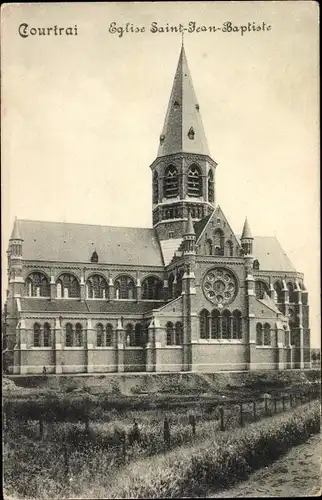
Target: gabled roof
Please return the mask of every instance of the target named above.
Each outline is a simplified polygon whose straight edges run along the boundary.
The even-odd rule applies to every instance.
[[[162,254],[157,235],[154,229],[146,228],[135,228],[93,225],[59,222],[51,222],[24,220],[19,220],[20,233],[24,241],[23,246],[23,257],[27,260],[33,260],[89,263],[94,250],[98,253],[98,263],[113,264],[157,266],[163,266]]]
[[[182,47],[172,89],[162,133],[160,139],[160,143],[157,157],[183,152],[201,154],[210,156],[209,150],[205,134],[199,109],[199,104],[195,94],[185,52],[183,45]]]
[[[253,242],[253,253],[254,259],[259,260],[260,270],[283,272],[283,271],[290,272],[296,272],[296,270],[292,263],[282,248],[275,236],[255,236]],[[236,236],[239,240],[240,240],[240,236]]]
[[[196,240],[197,242],[199,238],[204,229],[208,222],[212,214],[210,214],[207,216],[195,223],[194,227],[196,236]]]
[[[277,307],[273,299],[271,299],[267,294],[261,299],[256,299],[270,309],[274,311],[277,314],[281,315],[281,312]]]

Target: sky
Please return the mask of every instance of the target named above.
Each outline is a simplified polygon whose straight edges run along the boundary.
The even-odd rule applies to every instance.
[[[218,165],[216,173],[216,198],[236,234],[240,234],[246,214],[255,236],[275,235],[298,271],[305,273],[305,283],[309,293],[312,346],[320,346],[320,280],[319,101],[318,4],[310,1],[280,2],[179,2],[14,4],[2,6],[1,47],[2,77],[2,166],[1,177],[2,199],[2,293],[7,286],[6,251],[15,216],[26,219],[140,227],[152,227],[151,163],[155,159],[181,45],[181,33],[149,31],[153,21],[160,28],[193,22],[207,31],[184,32],[184,44],[211,154]],[[23,22],[30,28],[77,27],[77,35],[30,35],[25,38],[19,35],[19,27]],[[209,31],[208,26],[223,27],[226,21],[233,26],[271,26],[270,30],[241,32]],[[138,33],[111,33],[110,26],[114,21],[119,29],[127,25],[146,29]]]

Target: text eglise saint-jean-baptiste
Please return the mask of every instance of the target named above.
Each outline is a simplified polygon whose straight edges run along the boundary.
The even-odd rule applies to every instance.
[[[172,25],[168,23],[162,25],[156,21],[152,22],[148,28],[143,25],[137,25],[129,22],[122,24],[118,24],[114,21],[109,24],[108,32],[117,35],[120,39],[126,34],[137,34],[144,33],[148,31],[152,33],[194,33],[207,32],[240,33],[241,35],[252,32],[263,32],[272,30],[272,26],[264,22],[260,22],[250,21],[244,24],[235,24],[230,21],[226,21],[220,25],[199,25],[194,21],[190,21],[186,26],[180,23],[176,25]],[[36,35],[41,36],[79,36],[79,31],[77,25],[65,27],[59,27],[58,25],[43,27],[32,26],[27,23],[20,23],[18,30],[19,35],[23,38]]]

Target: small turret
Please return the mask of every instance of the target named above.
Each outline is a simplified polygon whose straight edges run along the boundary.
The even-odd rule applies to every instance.
[[[22,239],[20,234],[18,222],[16,217],[14,224],[14,225],[9,242],[9,250],[10,258],[12,259],[19,258],[17,259],[22,258],[22,247],[23,239]]]
[[[245,257],[247,255],[252,255],[253,249],[253,239],[247,217],[245,219],[242,235],[241,238],[241,245],[243,249]]]
[[[185,233],[184,232],[183,239],[183,250],[184,254],[190,253],[194,254],[195,252],[195,246],[196,236],[190,211],[189,210],[188,215],[188,216]]]

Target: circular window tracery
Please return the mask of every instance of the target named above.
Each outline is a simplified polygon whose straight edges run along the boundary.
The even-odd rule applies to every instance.
[[[226,269],[216,268],[207,272],[203,280],[203,290],[204,294],[208,300],[217,305],[222,306],[231,302],[235,297],[237,293],[237,284],[236,279],[232,272]]]

